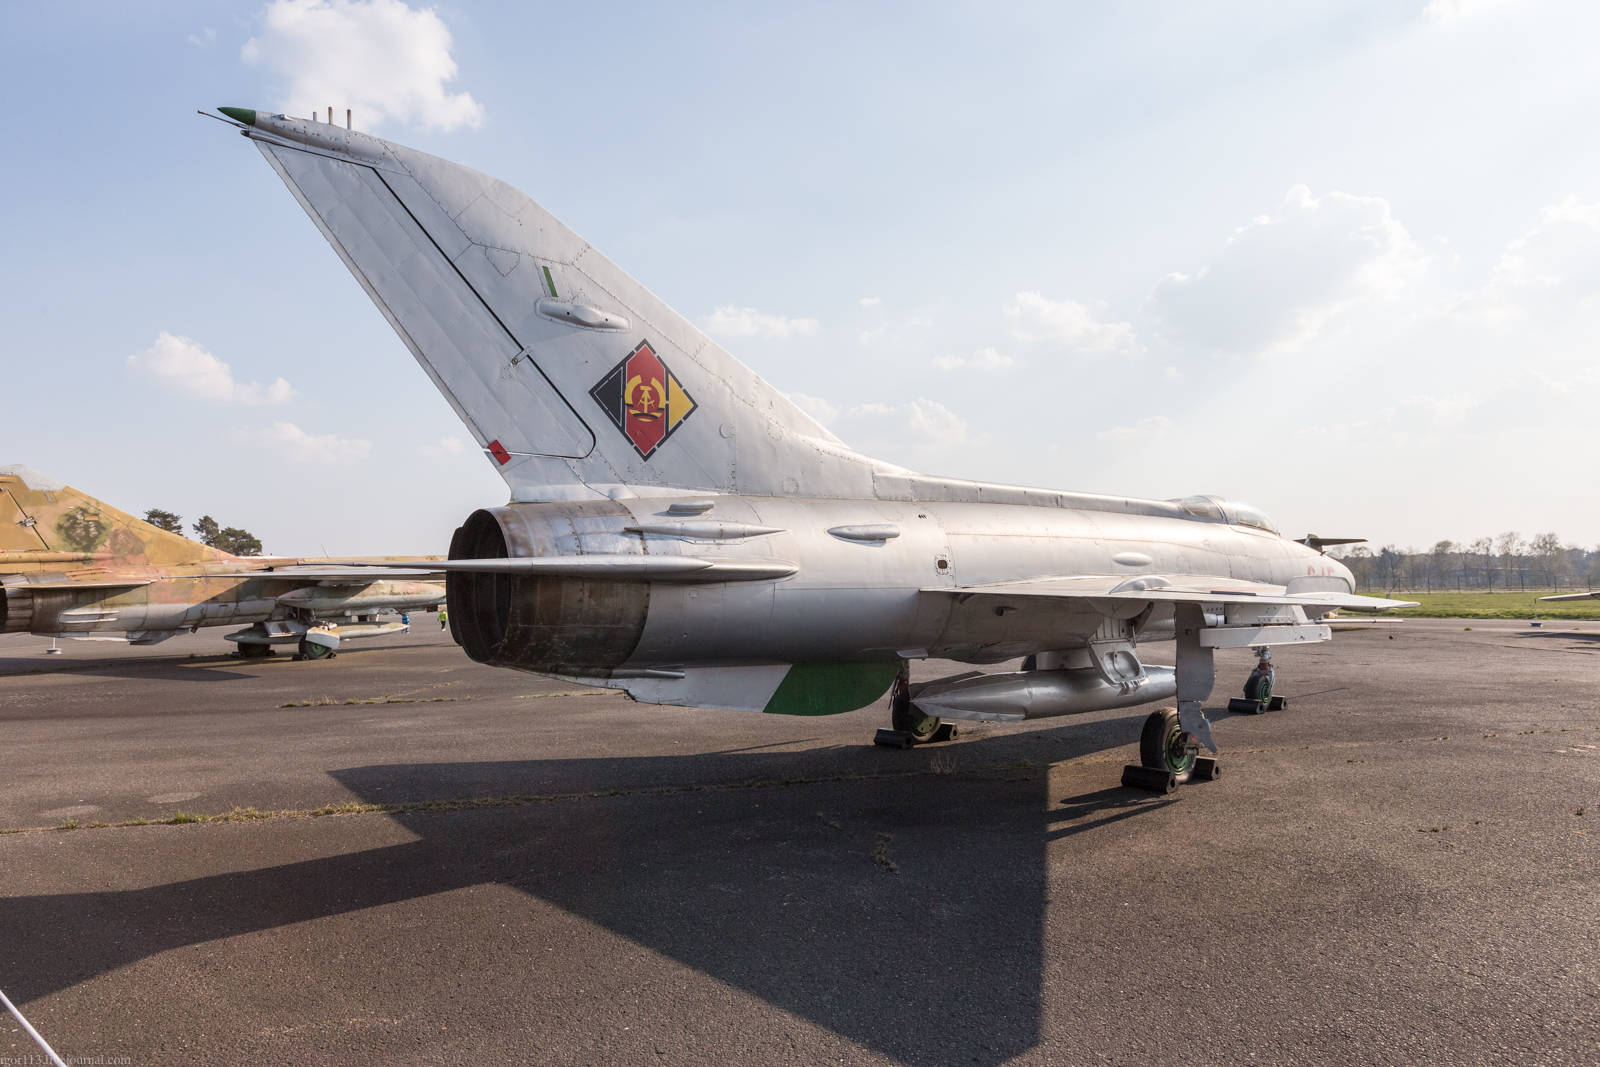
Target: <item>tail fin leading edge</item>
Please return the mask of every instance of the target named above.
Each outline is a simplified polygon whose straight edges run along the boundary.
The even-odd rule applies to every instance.
[[[260,117],[249,134],[461,417],[520,501],[702,490],[760,495],[873,496],[873,471],[900,471],[852,451],[523,193],[485,174],[387,142],[330,127],[327,146],[317,141],[318,123]]]

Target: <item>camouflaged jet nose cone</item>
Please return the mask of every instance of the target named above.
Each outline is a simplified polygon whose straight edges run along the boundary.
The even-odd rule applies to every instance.
[[[217,110],[224,115],[247,125],[254,126],[256,122],[256,111],[251,109],[245,109],[230,107],[219,107]]]

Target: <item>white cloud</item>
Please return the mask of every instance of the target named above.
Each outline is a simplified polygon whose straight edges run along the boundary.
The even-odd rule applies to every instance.
[[[1101,440],[1124,442],[1144,440],[1163,437],[1175,427],[1172,421],[1162,416],[1153,416],[1138,422],[1132,426],[1117,427],[1100,432],[1096,436]]]
[[[883,337],[887,330],[886,326],[874,330],[868,331],[863,331],[858,338],[860,344],[867,345],[871,345]]]
[[[1508,6],[1516,0],[1432,0],[1423,10],[1424,16],[1441,23],[1448,23],[1472,17],[1494,8]]]
[[[908,328],[932,328],[935,324],[931,318],[922,317],[915,317],[909,320],[904,324]]]
[[[875,307],[882,305],[882,299],[878,297],[865,297],[860,299],[860,305],[863,307]]]
[[[1417,395],[1408,397],[1394,408],[1384,409],[1384,414],[1394,422],[1402,425],[1411,424],[1428,429],[1448,429],[1459,425],[1466,417],[1469,411],[1481,402],[1474,397],[1464,393],[1440,397],[1431,395]]]
[[[820,398],[813,397],[806,394],[796,392],[784,394],[790,400],[820,424],[825,426],[840,415],[841,409]]]
[[[752,308],[740,308],[727,306],[714,309],[712,315],[704,322],[707,332],[723,336],[738,337],[759,337],[778,340],[787,340],[793,335],[807,335],[816,331],[819,325],[817,319],[795,319],[764,314]]]
[[[235,403],[249,405],[275,404],[287,402],[296,393],[282,376],[264,389],[257,381],[244,384],[235,381],[227,364],[223,363],[192,339],[162,331],[151,348],[128,356],[126,362],[130,369],[154,379],[194,398],[222,403]]]
[[[1158,282],[1144,309],[1166,320],[1175,335],[1213,353],[1244,355],[1290,354],[1333,330],[1343,317],[1358,307],[1397,298],[1425,268],[1427,260],[1381,198],[1352,196],[1335,191],[1314,199],[1306,186],[1296,185],[1286,196],[1287,211],[1281,219],[1261,217],[1235,231],[1213,262],[1191,276],[1177,271]]]
[[[290,422],[274,422],[270,428],[238,431],[235,436],[244,441],[267,449],[282,457],[298,462],[323,462],[334,463],[351,462],[363,459],[372,451],[371,441],[345,439],[332,435],[311,435]]]
[[[216,39],[216,34],[214,29],[208,27],[195,34],[191,34],[187,36],[186,40],[190,43],[202,48],[208,47],[214,43]]]
[[[426,456],[434,457],[462,453],[465,447],[461,439],[453,436],[448,436],[439,439],[436,443],[418,446],[417,451]]]
[[[937,366],[946,371],[962,368],[968,368],[982,370],[997,370],[1015,366],[1014,360],[997,352],[995,348],[986,348],[975,352],[971,358],[948,356],[938,357],[933,361]]]
[[[1083,352],[1108,352],[1122,350],[1132,350],[1136,347],[1133,329],[1128,322],[1108,323],[1097,322],[1088,306],[1072,301],[1051,301],[1036,291],[1017,293],[1001,310],[1010,321],[1012,335],[1021,341],[1053,341]]]
[[[434,8],[414,10],[398,0],[273,0],[263,11],[263,33],[244,44],[241,55],[246,64],[263,66],[288,81],[278,105],[291,115],[306,116],[333,105],[337,117],[345,108],[353,109],[357,128],[372,129],[391,120],[447,131],[463,126],[478,128],[484,121],[484,108],[467,93],[448,93],[444,86],[457,78],[458,68],[451,55],[451,34]]]
[[[854,447],[875,455],[908,448],[915,452],[928,452],[964,444],[980,444],[988,438],[973,439],[966,422],[941,404],[925,398],[918,398],[908,403],[899,405],[865,404],[849,408],[831,429]]]
[[[1482,288],[1456,297],[1449,302],[1463,320],[1493,324],[1521,323],[1532,319],[1545,328],[1577,311],[1593,308],[1600,299],[1600,203],[1586,205],[1571,195],[1560,203],[1544,208],[1542,222],[1510,244],[1500,258],[1490,281]]]

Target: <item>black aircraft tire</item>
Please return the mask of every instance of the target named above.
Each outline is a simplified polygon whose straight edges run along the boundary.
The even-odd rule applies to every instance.
[[[317,659],[332,655],[332,650],[325,646],[302,639],[299,643],[298,650],[301,655],[307,659]]]
[[[1140,760],[1142,766],[1170,772],[1182,778],[1188,775],[1193,768],[1196,755],[1187,749],[1188,737],[1180,728],[1177,708],[1159,708],[1148,717],[1141,732],[1140,745]]]
[[[891,692],[891,724],[894,729],[908,734],[917,742],[932,741],[942,722],[938,717],[926,715],[911,702],[904,683],[897,681]]]
[[[1244,695],[1246,699],[1257,700],[1265,704],[1271,699],[1272,678],[1268,673],[1253,670],[1244,687]]]

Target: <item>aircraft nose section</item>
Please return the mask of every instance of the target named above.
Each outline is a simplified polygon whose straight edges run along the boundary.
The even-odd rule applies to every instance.
[[[246,109],[230,107],[219,107],[217,110],[224,115],[247,125],[254,126],[256,122],[256,111],[252,109]]]

